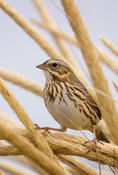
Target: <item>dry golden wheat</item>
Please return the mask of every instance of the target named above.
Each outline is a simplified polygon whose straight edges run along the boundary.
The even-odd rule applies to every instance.
[[[36,94],[43,97],[43,86],[23,76],[16,74],[4,69],[0,68],[0,92],[11,108],[16,114],[18,118],[24,126],[24,128],[9,117],[2,114],[0,114],[0,140],[4,140],[9,142],[9,144],[0,142],[0,156],[15,156],[18,160],[31,167],[38,173],[45,175],[71,175],[73,172],[77,175],[98,175],[99,173],[92,168],[77,160],[74,156],[79,156],[95,162],[118,168],[118,146],[114,144],[102,143],[97,143],[97,147],[92,149],[88,154],[86,154],[91,147],[91,143],[85,144],[86,139],[77,136],[59,133],[48,134],[44,136],[40,131],[36,130],[34,125],[30,118],[27,114],[14,95],[9,90],[2,78]],[[95,47],[91,41],[88,33],[77,8],[73,0],[61,0],[63,6],[68,20],[75,34],[75,37],[56,29],[57,27],[55,23],[51,18],[40,0],[33,0],[34,4],[42,16],[43,22],[38,22],[34,19],[33,22],[48,30],[55,40],[60,52],[57,51],[44,36],[39,33],[35,28],[4,0],[0,0],[0,8],[14,20],[38,45],[52,58],[58,58],[67,61],[71,66],[78,77],[86,84],[87,84],[83,78],[83,75],[78,74],[78,70],[69,48],[66,45],[64,39],[74,44],[78,45],[82,53],[90,74],[95,89],[93,93],[101,108],[103,117],[106,123],[101,125],[99,129],[102,130],[105,126],[112,143],[118,144],[117,129],[118,131],[118,122],[117,118],[118,116],[114,101],[108,86],[108,83],[103,73],[100,63],[100,61],[104,62],[108,66],[118,75],[118,62],[107,54]],[[6,161],[4,162],[0,162],[0,168],[13,174],[24,174],[33,175],[33,172],[23,169],[19,166]],[[103,39],[102,40],[105,45],[114,53],[118,56],[118,49]],[[115,88],[118,92],[118,86],[114,83]],[[4,175],[4,172],[0,170],[0,175]],[[60,161],[65,163],[67,165],[60,164]],[[108,173],[101,172],[103,175]]]

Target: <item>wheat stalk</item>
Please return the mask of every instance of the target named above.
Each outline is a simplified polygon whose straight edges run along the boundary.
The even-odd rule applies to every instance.
[[[48,56],[54,59],[61,59],[67,61],[69,63],[73,70],[82,81],[84,80],[82,79],[80,74],[78,73],[77,68],[75,70],[73,66],[74,66],[74,61],[71,61],[70,63],[70,59],[68,60],[53,47],[39,32],[25,19],[14,9],[5,2],[5,0],[1,0],[0,3],[1,8],[11,17],[30,37],[32,37],[33,41],[34,39],[36,43],[39,44],[42,49],[46,52]]]
[[[117,57],[118,55],[118,49],[105,39],[104,38],[100,38],[100,40],[113,52]]]
[[[118,86],[114,81],[113,84],[117,92],[118,92]]]
[[[94,147],[93,150],[88,154],[86,154],[90,148],[91,147],[91,143],[89,144],[85,144],[86,139],[83,138],[78,136],[71,135],[58,133],[56,133],[48,135],[45,137],[54,153],[56,154],[69,155],[74,155],[83,157],[93,161],[95,161],[97,162],[98,160],[96,156],[96,150]],[[98,143],[97,145],[97,149],[99,153],[100,157],[100,160],[99,160],[101,164],[106,164],[106,165],[118,167],[118,158],[117,160],[118,154],[118,148],[116,145],[104,143]],[[22,151],[20,151],[13,146],[11,145],[4,145],[0,146],[0,155],[4,156],[13,155],[22,155]],[[21,134],[19,135],[25,137],[33,143],[35,143],[34,142],[31,137],[31,136],[27,131],[26,129],[20,128],[14,129],[12,126],[12,130],[17,132],[15,133],[17,134]],[[4,136],[0,135],[0,139],[4,139]],[[115,156],[114,154],[115,152]]]
[[[59,49],[62,54],[68,61],[70,63],[74,66],[73,67],[77,69],[76,65],[73,59],[72,58],[71,51],[70,53],[69,49],[62,39],[57,36],[56,34],[52,33],[52,35]],[[50,16],[46,9],[45,9],[43,4],[41,0],[33,0],[33,2],[38,10],[38,11],[42,17],[42,18],[44,22],[45,23],[52,26],[54,28],[58,31],[58,28]]]
[[[91,147],[91,143],[85,144],[86,139],[82,138],[82,137],[58,133],[51,134],[44,137],[42,132],[38,131],[29,117],[14,95],[10,91],[1,78],[0,80],[0,93],[12,109],[23,124],[25,128],[20,127],[15,121],[10,119],[10,117],[6,117],[2,114],[0,114],[0,140],[4,140],[9,142],[9,144],[0,144],[0,156],[6,156],[10,155],[17,156],[22,155],[22,159],[20,160],[34,168],[39,173],[44,175],[53,174],[65,175],[74,173],[76,174],[87,175],[98,174],[97,171],[74,158],[73,156],[79,156],[99,163],[118,168],[118,146],[113,144],[102,143],[97,143],[97,147],[92,149],[92,151],[86,154]],[[0,0],[0,7],[36,42],[51,58],[57,58],[67,61],[72,67],[79,79],[84,82],[83,77],[78,74],[78,70],[69,50],[66,46],[63,40],[68,40],[74,44],[78,45],[83,55],[91,76],[95,90],[93,93],[97,95],[97,100],[102,111],[102,115],[105,120],[107,125],[101,125],[102,131],[105,126],[108,134],[114,143],[118,143],[117,132],[118,127],[117,122],[117,113],[113,98],[109,89],[107,81],[101,68],[99,60],[107,64],[117,75],[118,71],[117,66],[118,65],[117,61],[94,46],[90,39],[87,31],[81,18],[78,10],[73,0],[61,0],[62,3],[69,22],[75,34],[75,37],[66,34],[57,29],[56,25],[49,15],[47,11],[43,6],[42,2],[37,0],[32,0],[42,16],[44,22],[40,23],[35,20],[32,20],[40,26],[48,30],[54,38],[60,50],[61,54],[26,20],[14,9],[7,4],[5,0]],[[39,96],[43,97],[43,86],[36,82],[22,76],[1,68],[0,71],[0,77],[21,87],[34,93]],[[20,167],[15,165],[4,162],[0,164],[0,168],[2,168],[13,174],[26,174],[29,172],[18,168]],[[116,49],[114,47],[104,40],[105,44],[117,55]],[[67,166],[60,165],[59,161],[64,162]],[[118,86],[114,83],[116,90]],[[0,174],[4,174],[1,170]]]
[[[48,172],[53,175],[53,174],[55,175],[57,174],[62,175],[66,175],[66,174],[63,170],[57,163],[57,162],[52,159],[51,160],[50,162],[50,158],[45,154],[37,149],[36,147],[25,138],[14,132],[15,131],[11,128],[6,127],[4,124],[5,123],[0,122],[0,132],[4,138],[6,140],[17,147],[21,152],[29,158],[30,158],[43,168]]]
[[[102,56],[98,51],[96,47],[93,44],[90,39],[87,31],[82,20],[78,10],[73,0],[61,0],[61,1],[70,24],[72,28],[75,33],[76,38],[79,46],[83,55],[89,70],[93,83],[94,87],[100,90],[101,90],[110,96],[112,96],[110,91],[108,85],[107,81],[103,73],[99,62],[97,58]],[[101,95],[102,94],[97,93],[98,101],[101,108],[103,117],[105,120],[109,129],[112,134],[114,138],[114,142],[118,144],[118,140],[116,132],[118,128],[117,121],[117,112],[114,103]],[[113,116],[112,117],[108,117],[109,113]],[[113,124],[113,126],[111,126],[111,121]],[[91,65],[92,62],[92,67]]]
[[[22,156],[18,156],[17,159],[18,160],[25,164],[26,165],[27,165],[33,168],[38,174],[45,175],[49,175],[49,173],[48,173],[42,168],[33,161],[32,160],[27,158],[28,157]]]
[[[88,154],[86,154],[91,146],[91,144],[87,145],[83,144],[85,143],[85,139],[82,138],[77,136],[73,136],[66,134],[60,134],[54,133],[56,134],[47,135],[46,138],[51,148],[54,152],[56,154],[70,155],[74,155],[81,156],[93,161],[98,161],[97,157],[96,156],[96,150],[94,150],[87,155]],[[107,144],[103,143],[105,144],[99,144],[98,143],[97,148],[100,154],[101,160],[100,158],[100,163],[107,164],[111,166],[118,166],[117,159],[117,154],[118,150],[117,146],[111,144]],[[13,132],[27,138],[30,142],[34,143],[34,142],[31,137],[31,136],[28,131],[24,128],[19,127],[21,128],[15,126],[13,121],[1,114],[0,117],[1,122],[5,123],[8,123],[8,128],[12,128]],[[3,156],[13,155],[16,156],[24,154],[17,148],[12,145],[4,145],[4,144],[0,146],[0,155]],[[0,135],[0,139],[4,140],[4,136]],[[114,154],[115,151],[115,156]],[[11,124],[11,127],[10,126]],[[80,167],[81,169],[81,166]]]
[[[36,129],[35,131],[35,127],[33,123],[26,113],[25,111],[16,98],[9,90],[1,78],[0,80],[0,92],[5,99],[13,110],[17,115],[20,120],[28,130],[30,133],[32,137],[35,141],[36,145],[45,152],[51,157],[53,157],[53,154],[51,150],[43,137],[40,133],[39,131],[38,133]]]
[[[34,175],[36,174],[29,171],[31,170],[27,170],[27,169],[17,165],[8,161],[3,161],[1,162],[0,163],[0,168],[14,175],[25,175],[23,174],[28,175]]]
[[[77,46],[78,46],[77,41],[75,37],[68,33],[62,32],[64,31],[59,32],[52,26],[46,24],[38,21],[34,19],[30,20],[35,24],[39,26],[40,27],[41,27],[51,32],[52,33],[56,34],[57,36],[67,41],[68,42],[69,42]],[[106,53],[104,53],[106,52],[100,49],[98,49],[99,53],[103,56],[100,56],[98,59],[102,62],[106,64],[107,66],[111,68],[111,70],[113,70],[117,75],[118,73],[118,62],[117,60]],[[109,44],[111,45],[110,42]]]
[[[62,38],[62,39],[67,41],[68,42],[73,43],[71,44],[77,45],[77,43],[76,38],[67,32],[67,33],[64,32],[60,30],[60,31],[57,30],[52,26],[42,22],[39,22],[39,21],[35,19],[31,19],[32,23],[33,23],[38,26],[49,31],[50,33],[54,34],[60,38]]]

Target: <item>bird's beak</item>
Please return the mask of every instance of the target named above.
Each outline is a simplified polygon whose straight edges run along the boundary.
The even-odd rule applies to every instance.
[[[35,67],[43,70],[47,70],[48,68],[48,66],[44,63],[42,64],[41,64]]]

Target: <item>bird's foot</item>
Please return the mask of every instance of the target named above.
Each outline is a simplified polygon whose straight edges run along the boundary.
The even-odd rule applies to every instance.
[[[91,144],[95,146],[97,145],[97,139],[95,137],[93,140],[89,140],[84,142],[85,144],[89,143],[93,143]]]
[[[89,141],[85,141],[84,144],[91,143],[91,147],[89,149],[86,154],[87,154],[92,151],[92,150],[96,148],[97,144],[97,142],[98,142],[96,138],[94,138],[94,139]]]
[[[49,131],[49,127],[40,127],[39,125],[35,124],[35,129],[42,130],[44,130],[45,135],[46,133],[50,134],[52,132]]]
[[[51,133],[50,130],[54,131],[58,131],[63,132],[66,130],[62,128],[58,129],[58,128],[44,127],[39,127],[36,123],[35,125],[35,129],[44,130],[45,133]]]

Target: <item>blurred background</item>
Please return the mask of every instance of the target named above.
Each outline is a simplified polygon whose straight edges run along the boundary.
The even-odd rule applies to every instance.
[[[45,79],[43,72],[34,68],[39,64],[50,58],[36,43],[6,14],[0,8],[0,67],[4,68],[17,73],[24,76],[36,81],[44,85]],[[118,33],[118,0],[93,0],[89,1],[85,0],[75,0],[81,15],[88,31],[93,42],[97,47],[102,49],[111,55],[112,54],[104,45],[98,38],[103,37],[116,46],[118,46],[118,39],[117,41]],[[11,91],[17,98],[22,105],[33,122],[41,126],[60,127],[53,119],[48,112],[44,104],[43,99],[33,94],[10,83],[6,82],[8,86]],[[40,16],[32,1],[28,0],[22,1],[24,0],[6,0],[6,2],[14,8],[25,18],[32,23],[33,26],[42,33],[42,34],[54,47],[58,49],[54,41],[49,33],[45,30],[38,27],[31,22],[31,18],[36,19],[42,21]],[[50,0],[42,1],[45,7],[57,25],[59,29],[65,32],[68,32],[73,35],[73,33],[69,25],[67,20],[64,15],[63,9],[61,5],[59,0],[55,1]],[[67,43],[71,51],[73,48],[73,56],[78,64],[78,68],[82,71],[85,78],[88,83],[92,85],[88,77],[88,73],[80,52],[79,49],[71,44]],[[108,68],[104,65],[102,65],[105,74],[107,79],[108,79],[109,85],[115,99],[117,100],[118,96],[113,87],[112,81],[118,82],[117,76]],[[12,117],[20,123],[14,113],[10,108],[1,95],[0,97],[0,112],[1,112]],[[71,134],[80,135],[80,132],[76,131],[68,130],[67,132]],[[88,161],[81,158],[82,160],[87,162],[93,166],[93,167],[98,168],[98,164],[92,163]],[[4,159],[11,160],[11,158],[5,157],[7,158],[0,158],[0,162]],[[89,131],[85,133],[91,138],[92,136]],[[12,158],[12,160],[18,162]],[[107,169],[104,166],[103,169]]]

